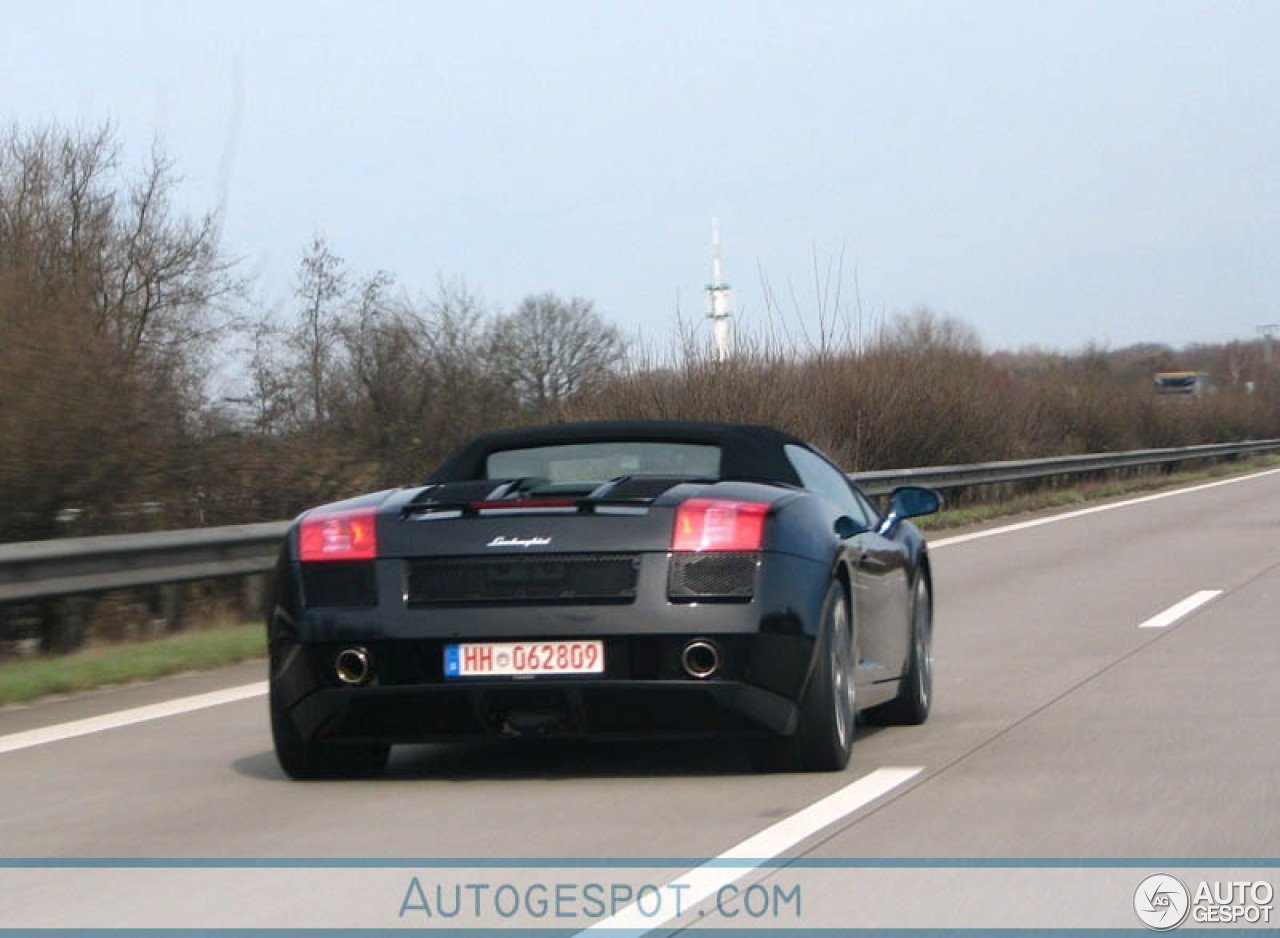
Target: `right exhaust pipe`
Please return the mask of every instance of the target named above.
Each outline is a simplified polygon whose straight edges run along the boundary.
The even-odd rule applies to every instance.
[[[334,661],[335,675],[340,682],[346,685],[356,686],[366,684],[371,679],[372,671],[371,661],[367,649],[357,646],[344,649],[337,654]]]
[[[703,639],[697,639],[687,643],[684,647],[681,657],[682,666],[687,675],[696,679],[706,679],[712,677],[720,667],[720,654],[718,648],[713,642]]]

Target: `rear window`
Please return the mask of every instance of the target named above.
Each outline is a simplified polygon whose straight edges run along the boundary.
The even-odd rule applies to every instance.
[[[497,451],[489,454],[486,463],[486,479],[543,478],[553,484],[570,483],[600,483],[622,476],[671,476],[689,478],[720,478],[721,448],[715,445],[654,442],[599,442],[595,443],[568,444]]]

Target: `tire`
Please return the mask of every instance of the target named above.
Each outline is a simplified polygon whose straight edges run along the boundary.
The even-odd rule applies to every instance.
[[[848,596],[842,584],[834,581],[829,587],[824,603],[815,667],[800,705],[799,722],[795,736],[765,739],[758,753],[764,768],[777,771],[840,771],[848,765],[856,724],[856,706],[854,680],[854,650],[853,629]]]
[[[390,749],[389,745],[343,746],[309,743],[302,738],[272,691],[269,695],[270,719],[275,753],[282,769],[291,779],[300,780],[370,778],[381,774],[387,762]]]
[[[921,571],[916,578],[912,593],[911,616],[911,650],[908,664],[898,697],[868,713],[878,722],[893,725],[921,725],[928,719],[933,695],[933,647],[932,594],[928,580]]]

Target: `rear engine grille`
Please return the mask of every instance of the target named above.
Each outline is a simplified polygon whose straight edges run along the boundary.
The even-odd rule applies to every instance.
[[[544,554],[535,556],[495,556],[440,559],[415,559],[407,562],[407,599],[412,604],[499,602],[632,602],[635,597],[640,561],[636,554]]]
[[[704,600],[708,599],[749,600],[754,592],[755,576],[760,554],[756,552],[725,552],[721,553],[676,553],[671,556],[668,589],[669,598],[679,600]]]

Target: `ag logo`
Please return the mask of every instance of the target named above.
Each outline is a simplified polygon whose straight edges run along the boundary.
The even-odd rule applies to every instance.
[[[1138,886],[1134,895],[1134,908],[1139,918],[1146,927],[1156,930],[1169,930],[1181,924],[1187,916],[1190,904],[1190,896],[1187,887],[1177,878],[1169,874],[1159,873],[1146,877]]]

